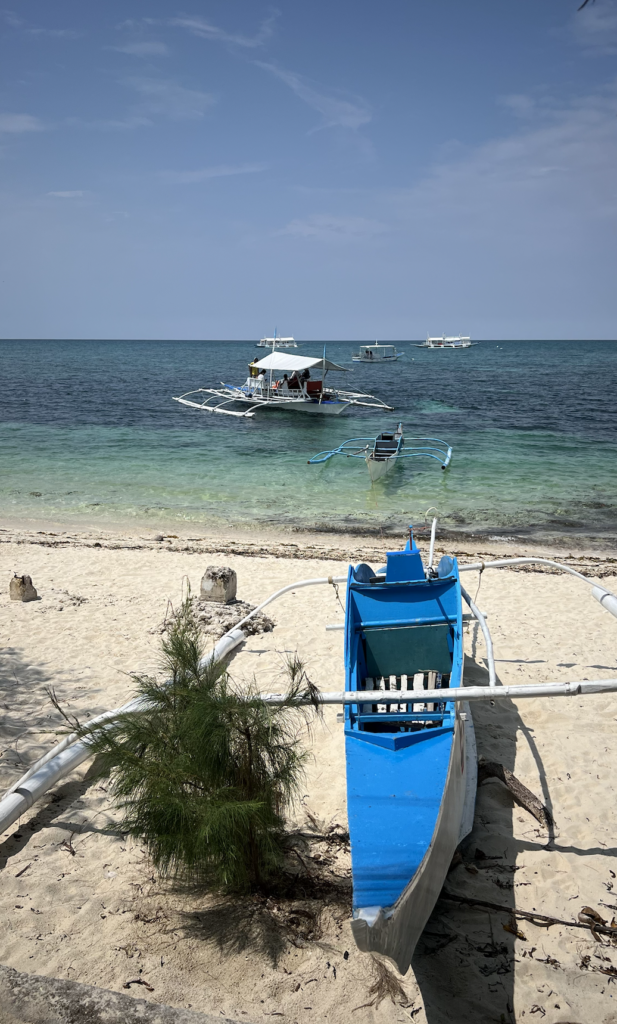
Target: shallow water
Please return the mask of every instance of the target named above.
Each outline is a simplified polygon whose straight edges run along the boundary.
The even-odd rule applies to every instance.
[[[534,535],[595,537],[607,542],[617,539],[617,342],[484,342],[467,351],[424,351],[403,342],[404,359],[389,365],[351,364],[355,342],[328,343],[328,357],[353,369],[341,384],[373,393],[395,407],[394,413],[357,409],[335,418],[260,411],[251,421],[205,414],[177,405],[170,398],[196,387],[244,381],[247,361],[259,354],[252,342],[1,341],[0,350],[0,515],[107,522],[127,520],[205,524],[267,524],[335,530],[400,529],[401,523],[421,520],[429,506],[437,507],[443,524],[457,530],[502,536]],[[445,473],[434,460],[404,462],[372,487],[363,461],[338,457],[321,466],[307,466],[308,458],[353,436],[372,436],[402,420],[407,435],[442,437],[454,447],[452,464]],[[306,342],[297,354],[322,355],[322,344]]]

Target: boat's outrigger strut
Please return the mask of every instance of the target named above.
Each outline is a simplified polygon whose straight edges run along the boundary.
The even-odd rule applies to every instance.
[[[391,459],[397,459],[426,457],[434,459],[440,463],[443,469],[447,468],[451,462],[452,448],[444,441],[434,438],[417,437],[406,439],[412,442],[434,442],[433,446],[415,444],[405,445],[397,452],[387,457]],[[334,449],[321,452],[308,460],[308,464],[317,464],[325,462],[335,455],[341,455],[354,458],[366,458],[373,450],[377,437],[359,437],[349,439]]]

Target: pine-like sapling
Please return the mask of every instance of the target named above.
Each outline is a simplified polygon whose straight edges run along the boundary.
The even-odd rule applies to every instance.
[[[263,703],[254,685],[236,686],[221,663],[203,659],[203,646],[189,595],[174,618],[163,642],[163,662],[170,679],[163,684],[150,677],[135,677],[142,702],[139,711],[123,714],[99,727],[81,729],[97,754],[97,774],[111,778],[111,792],[121,813],[121,829],[144,842],[156,867],[165,875],[180,875],[225,891],[240,891],[265,884],[282,868],[288,843],[284,817],[302,782],[307,754],[300,735],[317,710],[313,688],[297,656],[288,662],[289,685],[284,702],[273,706]]]

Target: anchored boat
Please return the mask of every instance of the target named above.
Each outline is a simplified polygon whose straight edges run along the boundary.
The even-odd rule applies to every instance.
[[[474,346],[478,344],[471,341],[470,337],[458,335],[460,336],[449,336],[433,337],[427,336],[426,341],[415,346],[419,348],[442,349],[466,349]]]
[[[400,421],[395,431],[383,432],[373,438],[350,438],[335,449],[319,453],[307,462],[311,465],[325,462],[335,455],[343,455],[354,458],[363,458],[366,462],[372,483],[381,478],[395,466],[399,460],[408,458],[429,457],[440,462],[444,470],[449,466],[452,455],[452,448],[443,440],[432,438],[409,438],[415,444],[405,445],[403,426]]]
[[[284,349],[298,348],[298,344],[293,337],[278,337],[275,329],[273,338],[263,337],[255,346],[259,348]]]
[[[345,368],[327,359],[324,351],[322,358],[300,356],[277,351],[249,364],[249,376],[242,386],[234,386],[223,383],[217,388],[201,388],[173,399],[179,403],[206,412],[251,418],[260,409],[278,409],[283,411],[327,415],[339,415],[351,406],[361,406],[389,410],[393,408],[374,396],[362,392],[342,390],[325,385],[328,372],[348,372]],[[317,379],[311,377],[311,371],[320,375]]]
[[[401,351],[397,351],[396,346],[391,344],[383,344],[376,341],[374,344],[359,345],[359,352],[352,354],[352,360],[358,362],[363,362],[378,363],[395,361],[405,354]]]

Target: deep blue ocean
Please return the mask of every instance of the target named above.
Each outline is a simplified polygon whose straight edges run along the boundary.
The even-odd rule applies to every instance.
[[[327,356],[353,370],[340,381],[343,387],[371,392],[396,408],[392,413],[357,408],[339,417],[313,417],[262,411],[250,420],[204,414],[178,405],[171,397],[201,386],[244,382],[249,360],[259,355],[254,342],[0,340],[0,516],[105,523],[175,524],[307,527],[333,531],[398,531],[405,523],[422,521],[429,506],[438,508],[442,526],[465,533],[503,536],[586,537],[617,543],[617,342],[483,342],[466,351],[424,351],[407,342],[398,344],[405,357],[391,365],[351,364],[356,341],[327,343]],[[435,461],[400,463],[384,480],[371,486],[364,461],[336,458],[321,466],[306,465],[310,456],[354,436],[372,436],[402,420],[407,435],[441,437],[453,446],[453,460],[445,473]],[[323,343],[304,342],[296,354],[322,356]]]

